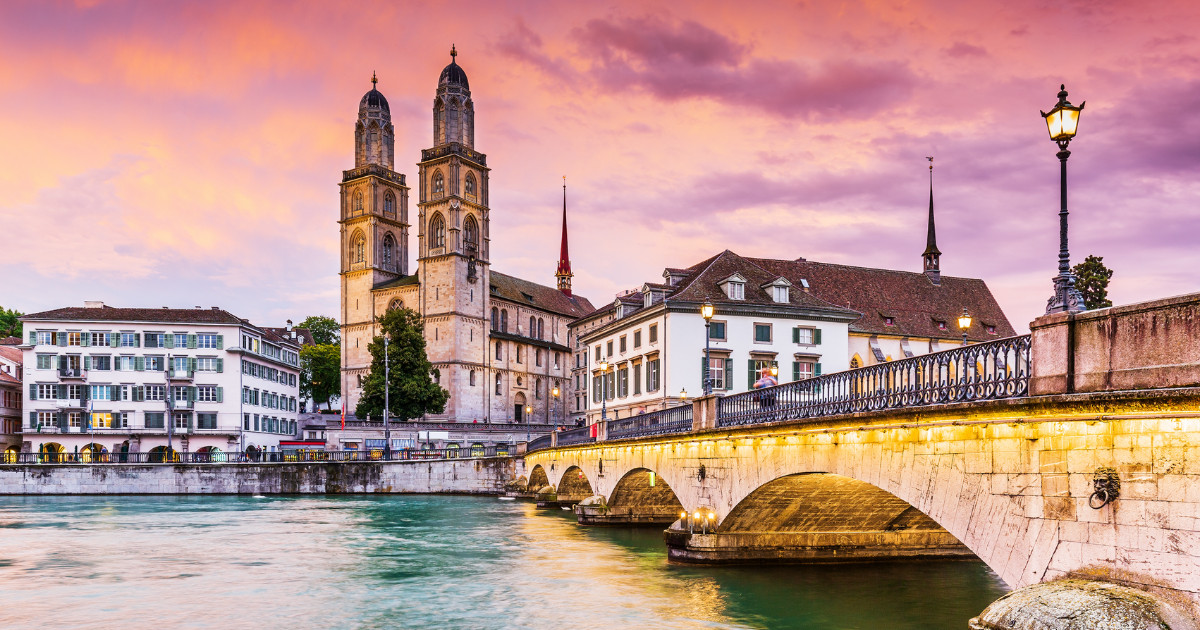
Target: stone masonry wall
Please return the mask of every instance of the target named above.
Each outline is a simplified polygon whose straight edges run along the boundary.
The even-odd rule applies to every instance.
[[[0,494],[58,495],[105,494],[318,494],[365,493],[435,493],[500,494],[505,482],[524,472],[510,457],[468,460],[316,463],[135,464],[0,465]]]

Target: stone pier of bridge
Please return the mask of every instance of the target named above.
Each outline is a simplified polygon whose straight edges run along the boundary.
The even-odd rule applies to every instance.
[[[663,524],[670,558],[690,562],[831,561],[975,555],[1014,589],[1078,575],[1131,587],[1200,612],[1200,293],[1177,298],[1074,315],[1052,315],[1033,322],[1028,395],[996,400],[889,409],[732,427],[719,426],[715,397],[694,401],[692,430],[663,435],[558,446],[525,454],[531,489],[534,481],[575,503],[581,524]],[[1109,502],[1095,492],[1102,486],[1117,497]],[[585,479],[591,497],[577,496]]]

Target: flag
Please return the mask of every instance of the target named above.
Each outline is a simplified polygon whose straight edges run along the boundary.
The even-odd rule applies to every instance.
[[[94,412],[94,398],[89,397],[89,405],[88,412],[86,415],[85,424],[82,428],[82,432],[91,432],[91,427],[92,415]]]
[[[346,404],[344,398],[342,402],[341,417],[341,430],[345,430],[345,418],[346,414],[345,407]]]

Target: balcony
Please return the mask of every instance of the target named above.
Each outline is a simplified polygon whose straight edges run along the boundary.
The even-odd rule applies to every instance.
[[[59,380],[78,380],[82,381],[87,379],[87,370],[77,367],[73,368],[60,368],[58,371]]]
[[[166,371],[166,377],[168,381],[182,381],[189,382],[193,380],[194,376],[194,371],[192,370],[172,368]]]

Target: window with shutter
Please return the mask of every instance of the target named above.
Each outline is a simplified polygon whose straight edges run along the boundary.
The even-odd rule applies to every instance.
[[[813,345],[819,345],[822,343],[821,338],[821,329],[815,329],[813,335]]]

